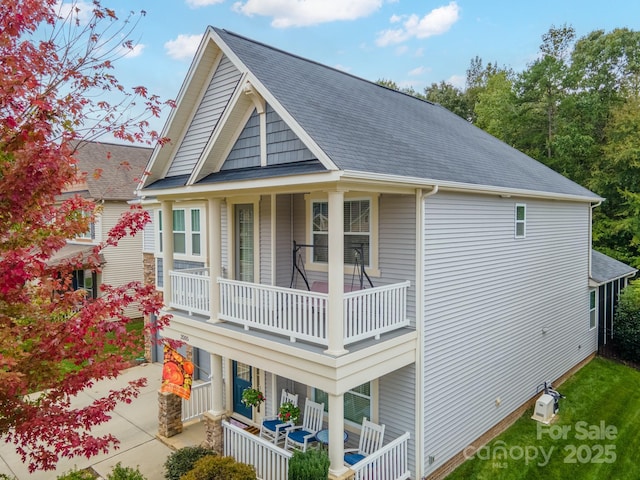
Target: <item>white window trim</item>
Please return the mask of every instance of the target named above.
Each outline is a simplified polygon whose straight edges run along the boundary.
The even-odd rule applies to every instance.
[[[378,379],[369,380],[370,386],[370,417],[367,419],[375,423],[379,423],[379,406],[378,402],[379,396],[379,383]],[[354,433],[359,433],[361,429],[362,425],[354,422],[343,417],[345,430]],[[307,397],[315,400],[315,388],[308,386]],[[328,419],[328,412],[325,410],[324,415],[325,419]],[[324,407],[328,409],[328,404]]]
[[[173,258],[176,259],[203,262],[207,262],[206,253],[207,252],[206,245],[206,210],[204,205],[196,204],[174,204],[172,211],[183,210],[185,217],[185,231],[180,233],[185,233],[185,253],[174,253]],[[160,228],[160,218],[162,210],[158,208],[154,210],[154,223],[158,228],[154,228],[155,238],[155,257],[162,257],[161,245],[162,231]],[[200,210],[200,228],[199,232],[193,232],[191,226],[192,222],[191,213],[194,210]],[[193,254],[192,249],[192,237],[193,233],[200,233],[200,254]],[[166,227],[166,220],[162,218],[162,227]]]
[[[526,238],[527,230],[527,213],[526,204],[520,203],[516,203],[514,210],[514,238],[518,239],[521,238]],[[521,206],[524,210],[524,220],[518,220],[518,210]],[[522,224],[523,228],[522,236],[518,234],[518,224]]]
[[[590,289],[589,292],[589,331],[593,330],[597,327],[598,323],[598,297],[596,289]],[[591,325],[591,317],[592,311],[594,314],[594,326]],[[592,294],[594,297],[594,306],[595,307],[591,308],[591,298]]]
[[[379,268],[379,226],[379,194],[368,194],[353,192],[347,192],[344,196],[344,201],[370,200],[370,244],[369,248],[370,256],[370,265],[365,267],[368,275],[374,277],[379,277],[381,274]],[[305,232],[306,236],[305,243],[310,246],[313,242],[312,222],[313,220],[313,202],[328,202],[328,195],[325,193],[314,193],[305,195],[306,210]],[[311,248],[307,248],[305,258],[305,269],[310,271],[323,272],[328,272],[328,263],[319,263],[313,262],[313,253]],[[344,271],[345,275],[352,275],[354,267],[353,264],[344,264]]]

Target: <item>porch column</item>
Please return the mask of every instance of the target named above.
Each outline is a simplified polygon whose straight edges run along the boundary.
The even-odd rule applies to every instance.
[[[328,393],[328,407],[329,445],[328,443],[330,464],[329,473],[337,477],[346,472],[348,468],[344,466],[344,395],[336,395]]]
[[[173,231],[173,202],[169,201],[161,201],[162,223],[162,244],[163,274],[163,291],[164,305],[168,307],[172,297],[170,273],[173,269],[173,254],[174,250]]]
[[[328,348],[325,353],[337,356],[348,352],[344,348],[344,325],[343,310],[344,278],[344,191],[329,191],[328,196],[328,210],[329,214],[328,225],[328,303],[327,312],[328,334]]]
[[[208,201],[208,240],[209,249],[208,254],[209,259],[210,285],[210,321],[214,323],[219,322],[220,302],[220,289],[216,279],[222,276],[222,271],[221,254],[222,250],[221,227],[221,200],[218,198],[210,198]]]
[[[216,354],[210,354],[211,374],[211,395],[212,393],[211,413],[216,416],[224,415],[225,411],[223,405],[223,360],[221,356]]]

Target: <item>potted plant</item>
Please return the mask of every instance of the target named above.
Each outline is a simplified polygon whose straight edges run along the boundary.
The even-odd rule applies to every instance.
[[[265,398],[263,394],[260,390],[252,388],[245,388],[242,393],[242,398],[241,400],[244,405],[248,406],[255,407],[259,410],[260,404],[264,402]]]
[[[281,405],[279,409],[278,418],[283,422],[292,422],[295,426],[300,416],[300,408],[295,405],[291,402],[286,402]]]

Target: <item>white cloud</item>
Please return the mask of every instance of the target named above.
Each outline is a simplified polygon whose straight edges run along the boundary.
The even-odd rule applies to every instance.
[[[351,67],[348,67],[341,64],[337,64],[333,67],[335,68],[342,71],[347,72],[347,73],[351,71]]]
[[[466,84],[466,76],[462,75],[452,75],[446,82],[460,89],[464,89]]]
[[[121,53],[124,58],[133,58],[138,57],[142,54],[145,47],[145,45],[143,44],[135,44],[132,49],[127,48],[125,47],[121,47]]]
[[[178,60],[187,58],[189,59],[193,57],[199,45],[202,38],[202,34],[196,35],[187,35],[181,34],[174,40],[167,41],[164,45],[165,49],[170,57]]]
[[[425,71],[425,67],[421,66],[416,68],[415,68],[408,72],[408,75],[411,76],[417,76],[422,75]]]
[[[57,11],[59,16],[65,18],[71,16],[74,20],[76,20],[82,25],[86,25],[92,17],[95,6],[90,2],[81,1],[69,2],[65,3],[60,1],[56,4]]]
[[[433,10],[421,18],[415,14],[403,17],[401,20],[396,16],[391,17],[391,23],[397,23],[402,20],[402,27],[394,29],[390,29],[380,32],[376,41],[378,46],[385,46],[404,42],[412,38],[425,38],[446,33],[459,18],[460,8],[456,2],[452,1],[448,5],[437,8]]]
[[[422,57],[424,54],[424,49],[425,48],[421,47],[414,52],[414,56],[417,57]]]
[[[340,20],[352,20],[369,15],[381,7],[384,0],[253,0],[244,0],[235,2],[232,8],[237,12],[248,16],[259,15],[273,18],[271,25],[278,28],[283,28],[313,25]]]
[[[225,0],[186,0],[186,4],[191,8],[198,8],[217,4],[221,3]]]
[[[405,45],[399,45],[395,50],[395,54],[399,56],[403,55],[408,52],[408,47]]]

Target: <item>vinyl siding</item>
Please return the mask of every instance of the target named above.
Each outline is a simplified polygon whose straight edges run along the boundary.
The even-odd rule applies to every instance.
[[[229,273],[230,269],[229,264],[229,256],[228,233],[229,235],[228,226],[228,220],[227,203],[222,201],[221,208],[221,258],[222,270],[223,278],[229,278]]]
[[[565,202],[505,199],[441,193],[426,199],[424,224],[425,286],[424,315],[424,457],[435,456],[435,462],[428,467],[428,473],[459,452],[535,394],[537,385],[547,380],[555,379],[596,350],[596,332],[589,330],[588,297],[589,205]],[[514,212],[516,203],[526,203],[526,238],[514,239]],[[496,407],[496,398],[500,398],[501,405]]]
[[[260,266],[260,283],[266,285],[271,285],[271,267],[272,263],[271,246],[271,198],[268,194],[261,197],[259,205],[259,251],[258,251]]]
[[[413,474],[411,478],[415,478],[416,467],[415,436],[415,426],[416,410],[415,401],[416,397],[415,386],[416,373],[414,364],[403,368],[380,378],[378,382],[379,392],[378,405],[379,423],[385,424],[385,444],[408,431],[411,435],[408,451],[409,467]]]
[[[132,236],[126,236],[121,239],[117,246],[105,248],[103,254],[106,262],[101,275],[101,283],[118,286],[134,281],[143,282],[142,241],[142,234]],[[107,234],[118,222],[122,213],[129,210],[129,206],[124,202],[104,202],[102,211],[100,225],[102,238],[107,238]],[[135,318],[142,316],[136,305],[124,309],[125,315]]]
[[[315,159],[315,157],[305,145],[273,109],[270,105],[267,105],[266,111],[267,149],[267,165],[272,165],[310,160]]]
[[[149,214],[150,218],[149,222],[145,224],[142,234],[142,251],[146,253],[155,253],[155,229],[154,222],[155,210],[147,210]]]
[[[224,111],[239,81],[241,74],[227,57],[223,57],[218,66],[189,126],[166,176],[169,177],[187,174],[191,174],[202,152]]]
[[[285,287],[289,287],[291,279],[293,239],[292,238],[292,222],[291,218],[292,202],[292,195],[278,195],[276,198],[276,258],[277,272],[276,285]]]
[[[248,120],[221,168],[221,170],[228,170],[260,166],[260,117],[255,109]]]

